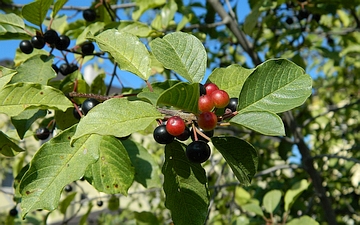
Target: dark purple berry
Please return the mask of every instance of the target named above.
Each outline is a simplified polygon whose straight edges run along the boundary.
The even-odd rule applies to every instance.
[[[81,50],[84,56],[85,55],[89,55],[93,54],[95,47],[93,43],[91,42],[87,42],[81,45]]]
[[[70,44],[70,38],[68,36],[64,35],[60,35],[59,37],[59,41],[55,44],[55,47],[59,50],[63,50],[67,49]]]
[[[47,30],[44,34],[44,38],[45,42],[51,45],[53,44],[57,44],[58,43],[60,39],[56,31],[52,30]]]
[[[38,49],[42,49],[45,45],[45,41],[43,36],[33,36],[31,40],[31,44],[32,44],[34,48]]]
[[[22,52],[26,54],[29,54],[33,52],[33,47],[30,41],[28,40],[24,40],[20,42],[19,47]]]
[[[81,107],[84,114],[85,115],[93,108],[100,103],[99,101],[93,98],[89,98],[87,99],[82,103],[82,107]]]
[[[91,22],[95,20],[96,18],[96,14],[95,10],[91,9],[87,9],[83,11],[83,17],[86,21]]]
[[[210,156],[211,154],[211,150],[209,146],[206,142],[200,140],[190,143],[186,148],[186,155],[190,162],[197,163],[202,163],[206,161]]]
[[[166,125],[159,125],[159,126],[155,128],[153,132],[153,136],[156,142],[160,143],[161,144],[167,144],[171,143],[174,139],[174,136],[173,136],[167,132],[166,127]]]
[[[50,136],[50,132],[48,128],[44,127],[40,127],[36,130],[35,135],[39,140],[45,140]]]

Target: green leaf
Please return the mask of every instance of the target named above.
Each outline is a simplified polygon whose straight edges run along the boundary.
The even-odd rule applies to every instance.
[[[35,55],[30,58],[29,58],[22,64],[16,69],[17,73],[12,79],[10,83],[29,82],[37,83],[45,85],[47,84],[49,80],[56,77],[56,73],[54,71],[51,66],[53,64],[53,60],[54,56],[42,55]]]
[[[257,24],[258,23],[258,19],[261,14],[261,11],[259,10],[262,5],[264,1],[262,0],[260,1],[258,1],[256,5],[248,15],[245,19],[245,21],[243,27],[245,33],[249,35],[251,35],[253,30]]]
[[[154,105],[156,105],[157,102],[159,97],[163,92],[179,82],[180,81],[171,80],[167,80],[163,82],[152,83],[151,85],[153,90],[151,92],[148,87],[143,88],[142,92],[141,92],[136,96],[139,98],[145,99],[147,100]]]
[[[162,8],[160,13],[156,15],[159,20],[159,25],[161,26],[154,26],[152,22],[151,26],[158,30],[162,30],[166,29],[173,20],[174,16],[178,9],[176,2],[173,0],[169,0],[171,1],[167,1],[167,2]],[[157,20],[155,19],[154,19],[153,22]]]
[[[0,14],[0,35],[2,36],[0,39],[16,39],[18,34],[20,36],[25,36],[29,37],[30,36],[25,30],[25,26],[24,22],[22,18],[13,13],[9,13],[11,14]],[[7,37],[5,37],[9,32],[11,36]]]
[[[88,223],[88,218],[92,210],[93,206],[92,202],[90,201],[88,204],[88,208],[86,212],[87,213],[84,213],[79,222],[79,225],[87,225]]]
[[[112,211],[114,211],[118,210],[120,205],[120,201],[118,197],[116,195],[112,195],[108,202],[108,209]]]
[[[89,32],[92,34],[96,34],[100,32],[100,31],[104,29],[105,25],[105,23],[103,22],[94,22],[96,23],[92,23],[85,27],[81,33],[76,39],[76,45],[79,45],[87,41],[87,36]]]
[[[124,140],[122,142],[130,158],[131,162],[134,167],[135,171],[135,181],[143,185],[145,188],[158,187],[160,186],[159,167],[153,156],[143,146],[138,143],[134,142],[130,140]]]
[[[132,34],[126,32],[118,31],[114,29],[109,29],[95,36],[88,34],[87,38],[96,42],[101,50],[109,53],[115,60],[118,64],[121,69],[131,72],[143,79],[146,80],[148,79],[151,73],[151,63],[150,54],[144,44],[140,42],[139,38]]]
[[[23,152],[24,150],[19,147],[17,143],[1,131],[0,132],[0,153],[5,156],[12,157],[18,154],[19,152]]]
[[[237,124],[243,126],[260,133],[265,135],[276,136],[285,136],[285,130],[284,125],[281,118],[276,114],[271,112],[265,111],[248,111],[242,112],[242,111],[229,121],[233,124]]]
[[[278,113],[286,111],[303,104],[306,99],[310,96],[312,89],[312,80],[310,76],[304,73],[303,69],[295,64],[285,59],[277,59],[273,60],[269,60],[258,66],[248,78],[245,83],[240,93],[239,100],[238,111],[269,111],[274,113]]]
[[[259,216],[264,216],[264,214],[260,206],[258,205],[260,204],[253,203],[249,203],[240,207],[242,208],[242,209],[246,211],[254,213]]]
[[[264,197],[263,200],[263,205],[265,209],[268,213],[273,213],[278,205],[279,205],[281,198],[282,194],[281,191],[277,190],[272,190],[268,192],[267,192]]]
[[[230,97],[238,97],[243,86],[247,78],[254,70],[255,69],[248,69],[244,68],[239,65],[235,64],[234,64],[224,68],[216,68],[210,75],[208,79],[211,83],[215,83],[220,89],[224,90],[228,93]]]
[[[56,0],[56,2],[55,2],[51,16],[52,18],[56,18],[55,17],[59,11],[60,10],[61,10],[64,5],[69,1],[67,0]]]
[[[78,192],[73,192],[71,193],[64,198],[59,205],[59,211],[63,214],[65,215],[66,213],[66,211],[69,206],[74,199],[77,193]]]
[[[79,120],[75,118],[73,113],[74,109],[75,108],[68,108],[65,112],[58,110],[55,111],[54,120],[55,118],[56,124],[56,125],[59,129],[64,130],[70,127],[79,122]]]
[[[158,35],[159,32],[158,32],[150,27],[146,24],[140,22],[134,21],[130,21],[122,20],[119,25],[118,28],[119,31],[130,33],[139,37],[148,37],[154,35]]]
[[[285,193],[284,202],[285,202],[284,209],[285,211],[289,211],[292,206],[301,193],[307,189],[309,185],[309,183],[307,180],[303,179],[302,180],[296,183]]]
[[[158,7],[164,5],[166,2],[166,0],[154,0],[150,1],[146,0],[135,0],[136,4],[138,7],[138,9],[133,12],[132,15],[132,19],[136,21],[137,20],[138,20],[143,13],[147,10],[149,9]]]
[[[0,67],[0,89],[2,89],[5,85],[9,83],[12,78],[17,72],[14,70],[1,66]]]
[[[235,195],[234,197],[235,203],[239,205],[240,206],[242,206],[246,204],[251,201],[251,196],[249,192],[248,192],[241,186],[236,186],[235,189]]]
[[[133,212],[135,213],[136,225],[157,225],[159,224],[159,220],[157,218],[153,213],[144,211],[142,212]]]
[[[211,140],[213,144],[216,148],[223,156],[231,168],[235,175],[242,185],[250,185],[251,180],[254,176],[257,170],[258,162],[258,155],[255,149],[252,145],[245,141],[236,137],[226,136],[221,136],[217,137],[212,137]]]
[[[39,0],[32,2],[23,6],[22,11],[22,15],[25,19],[31,23],[36,25],[41,26],[41,25],[45,18],[49,9],[53,2],[53,0]]]
[[[30,109],[29,109],[22,112],[18,115],[13,117],[11,117],[11,121],[15,128],[21,140],[22,139],[23,139],[26,132],[37,119],[40,118],[44,117],[47,115],[47,111],[46,110]]]
[[[207,181],[205,172],[201,165],[201,164],[190,163],[186,157],[185,152],[185,145],[175,141],[170,144],[167,144],[165,148],[165,162],[162,171],[164,175],[164,182],[163,186],[166,197],[165,202],[165,206],[170,210],[174,224],[181,225],[203,225],[207,215],[209,200],[209,196],[207,188]]]
[[[102,140],[102,136],[96,135],[89,135],[80,139],[72,146],[71,146],[69,142],[76,129],[76,125],[64,131],[44,144],[42,146],[35,154],[30,163],[30,167],[21,180],[19,186],[22,197],[21,208],[22,206],[22,217],[23,217],[32,210],[39,209],[39,208],[51,211],[57,208],[59,203],[60,195],[64,186],[80,178],[84,175],[86,168],[93,163],[99,158],[99,144]]]
[[[113,98],[102,103],[94,107],[85,117],[81,119],[73,139],[74,140],[85,135],[94,133],[102,135],[113,135],[117,137],[124,137],[129,135],[132,133],[146,129],[149,125],[157,119],[161,118],[161,114],[157,111],[155,107],[147,103],[140,101],[129,101],[123,98]]]
[[[302,216],[300,218],[296,218],[285,224],[288,225],[305,225],[303,224],[310,225],[319,225],[319,223],[312,218],[306,215]]]
[[[173,32],[175,33],[168,34],[162,38],[157,38],[150,42],[150,46],[153,54],[164,66],[166,68],[174,71],[183,77],[187,80],[191,82],[201,82],[205,74],[206,67],[207,63],[207,54],[203,45],[199,39],[194,36],[190,34],[179,32]]]
[[[181,82],[177,84],[176,84],[162,93],[160,95],[157,101],[156,105],[161,105],[161,104],[175,107],[184,110],[191,112],[197,113],[198,111],[198,101],[200,93],[199,87],[199,83],[190,84]]]
[[[134,168],[132,167],[130,159],[128,154],[121,142],[112,136],[103,136],[103,137],[100,143],[100,151],[99,160],[88,168],[85,176],[86,178],[90,177],[91,183],[93,187],[102,192],[109,194],[115,194],[120,193],[126,196],[128,190],[132,183],[134,179]],[[90,176],[87,175],[89,171]]]
[[[35,83],[17,83],[6,85],[0,92],[0,112],[6,114],[11,117],[19,114],[26,109],[36,108],[39,109],[55,109],[64,111],[68,108],[73,106],[70,100],[67,99],[62,92],[49,86],[47,86]]]

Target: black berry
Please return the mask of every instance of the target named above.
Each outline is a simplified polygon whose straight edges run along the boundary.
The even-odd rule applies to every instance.
[[[33,36],[31,40],[31,44],[32,44],[34,48],[38,49],[42,49],[45,45],[45,41],[43,36]]]
[[[186,126],[184,132],[180,135],[175,137],[177,138],[177,139],[181,141],[185,141],[190,137],[191,133],[190,129],[187,127]]]
[[[56,74],[59,72],[59,69],[56,64],[52,64],[52,67]]]
[[[166,125],[160,125],[154,129],[153,136],[156,142],[157,142],[161,144],[167,144],[171,143],[174,139],[174,136],[173,136],[167,132],[166,127]]]
[[[190,161],[194,163],[202,163],[206,161],[210,156],[211,152],[209,145],[205,142],[200,140],[196,141],[195,141],[189,144],[186,149],[186,155],[189,160]]]
[[[55,47],[59,50],[63,50],[67,49],[70,44],[70,38],[68,36],[64,35],[60,35],[59,37],[59,41],[55,44]]]
[[[83,17],[86,21],[91,22],[95,20],[96,18],[96,14],[95,10],[91,9],[87,9],[83,11]]]
[[[292,22],[294,22],[292,17],[287,17],[285,21],[286,23],[290,25],[294,23]]]
[[[87,42],[82,45],[81,46],[81,50],[84,55],[89,55],[93,53],[95,48],[94,44],[91,42]]]
[[[200,131],[208,137],[210,138],[213,137],[214,133],[214,130],[206,131],[205,132],[202,128],[198,128]],[[208,142],[208,140],[204,138],[204,137],[197,133],[197,136],[198,140],[202,140],[203,141]],[[194,141],[195,141],[195,137],[194,132],[191,128],[190,130],[191,139]]]
[[[78,66],[76,64],[72,63],[71,64],[63,63],[64,64],[60,65],[59,71],[62,75],[66,76],[74,72],[78,69]]]
[[[306,19],[308,18],[309,14],[309,12],[305,9],[301,9],[298,14],[298,16],[297,16],[299,20]]]
[[[44,38],[45,42],[51,45],[53,44],[57,44],[58,43],[60,39],[56,31],[52,30],[47,30],[44,34]]]
[[[200,94],[200,96],[205,95],[206,95],[206,89],[204,85],[203,84],[199,84]]]
[[[96,205],[100,207],[103,206],[103,201],[102,200],[98,200],[96,204],[98,204]]]
[[[84,114],[85,115],[93,108],[100,103],[98,100],[91,98],[86,99],[82,104],[82,107],[81,107]]]
[[[67,192],[71,192],[72,190],[72,186],[71,185],[67,185],[64,187],[64,191]]]
[[[79,120],[81,119],[81,115],[79,114],[78,109],[77,111],[75,107],[74,106],[73,113],[74,117]],[[82,109],[81,106],[78,106],[79,111],[82,113]]]
[[[32,53],[33,49],[33,47],[30,41],[28,40],[24,40],[20,42],[19,47],[22,52],[26,54],[28,54]]]
[[[50,136],[50,132],[48,128],[44,127],[40,127],[36,130],[35,135],[39,140],[45,140]]]
[[[229,103],[225,108],[227,108],[231,110],[233,112],[237,111],[238,99],[239,98],[230,98],[230,102]]]
[[[13,217],[17,216],[18,212],[19,211],[15,208],[17,207],[12,208],[9,212],[9,215]]]

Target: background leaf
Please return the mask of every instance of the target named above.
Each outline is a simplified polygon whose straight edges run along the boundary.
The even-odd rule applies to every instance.
[[[252,203],[250,203],[246,204],[240,207],[246,211],[255,213],[256,215],[261,216],[262,216],[263,218],[264,214],[260,206],[258,205],[260,204]]]
[[[52,69],[51,65],[53,64],[53,60],[54,56],[42,55],[35,55],[28,59],[16,69],[17,73],[17,74],[13,76],[11,82],[9,83],[30,82],[37,83],[45,85],[48,84],[48,80],[49,80],[56,77],[56,72]]]
[[[22,11],[22,16],[28,21],[33,24],[40,26],[44,20],[49,9],[53,2],[53,0],[39,0],[32,2],[23,6]]]
[[[17,15],[13,13],[9,13],[11,14],[0,14],[0,35],[1,35],[0,39],[14,39],[18,37],[19,38],[29,38],[30,35],[25,31],[25,25],[23,19]],[[5,36],[9,35],[8,36],[8,37]]]
[[[199,83],[190,84],[181,82],[162,92],[157,101],[156,105],[161,105],[161,104],[175,107],[179,109],[185,110],[191,112],[197,113],[198,111],[198,101],[200,93],[199,87]]]
[[[63,93],[57,89],[47,86],[35,83],[16,83],[7,85],[0,91],[0,112],[4,113],[10,116],[15,116],[23,111],[28,108],[47,109],[56,109],[64,111],[68,108],[73,106],[71,102],[67,99]]]
[[[205,172],[200,163],[198,164],[190,163],[186,157],[185,152],[185,145],[175,141],[165,146],[165,162],[162,171],[164,175],[164,182],[163,187],[166,195],[165,206],[171,211],[173,222],[178,225],[203,225],[207,214],[209,199],[208,191],[206,185],[207,180]]]
[[[215,83],[220,89],[224,90],[228,93],[230,97],[238,97],[243,86],[247,78],[253,71],[253,69],[247,69],[240,66],[240,65],[235,64],[229,66],[225,68],[216,68],[210,75],[208,79],[211,83]]]
[[[137,95],[137,97],[148,100],[148,101],[154,105],[156,105],[157,102],[160,95],[166,90],[177,83],[179,83],[179,81],[171,80],[165,80],[167,81],[152,83],[151,85],[153,89],[153,91],[151,92],[148,87],[143,88],[141,92]]]
[[[134,142],[130,140],[124,140],[122,142],[130,158],[131,162],[134,167],[135,171],[135,181],[143,185],[145,188],[158,187],[160,186],[159,167],[153,156],[143,146],[138,143]]]
[[[284,125],[281,118],[276,114],[271,112],[263,111],[247,111],[243,112],[240,112],[229,121],[233,124],[237,124],[243,126],[260,133],[265,135],[276,136],[285,136],[285,130]]]
[[[31,160],[29,169],[22,178],[19,185],[19,189],[22,196],[22,200],[21,204],[23,217],[32,210],[40,208],[52,211],[58,207],[61,192],[64,186],[72,182],[81,178],[84,174],[87,167],[98,159],[99,155],[99,144],[102,138],[100,135],[90,135],[78,140],[72,147],[69,142],[75,131],[76,126],[74,126],[69,129],[62,132],[57,136],[53,138],[42,146],[35,154],[32,160]]]
[[[309,184],[309,183],[307,180],[303,179],[302,180],[294,184],[285,194],[284,200],[285,204],[284,207],[285,211],[289,211],[291,207],[299,196],[300,196],[300,194],[308,188]]]
[[[55,17],[59,11],[68,1],[69,0],[56,0],[56,1],[53,8],[51,16],[52,18],[56,18]]]
[[[147,10],[153,8],[158,7],[166,3],[166,1],[164,0],[154,0],[150,1],[146,0],[136,0],[136,4],[138,7],[138,9],[133,12],[132,15],[133,20],[138,20],[143,13]]]
[[[223,156],[231,168],[237,178],[242,185],[250,185],[251,180],[255,174],[257,170],[258,160],[258,155],[256,151],[252,145],[245,141],[241,139],[235,137],[227,136],[220,136],[216,137],[212,137],[211,140],[216,148]]]
[[[206,65],[207,59],[207,54],[203,45],[199,39],[194,36],[190,34],[179,32],[174,32],[163,37],[162,39],[158,38],[150,42],[150,46],[153,54],[164,66],[166,68],[174,71],[183,77],[187,80],[191,82],[201,82],[205,74]]]
[[[104,51],[109,52],[111,56],[115,59],[121,69],[131,72],[143,79],[146,80],[148,79],[151,73],[151,69],[150,65],[151,63],[150,54],[147,49],[145,45],[134,35],[126,32],[118,31],[114,29],[110,29],[103,32],[96,36],[88,35],[87,38],[96,42],[101,50]]]
[[[305,225],[303,224],[310,225],[319,225],[319,223],[310,217],[306,215],[302,216],[300,218],[296,218],[285,224],[288,225]]]
[[[17,143],[1,131],[0,132],[0,153],[5,156],[11,157],[16,155],[20,152],[21,152],[25,151],[17,145],[19,144]]]
[[[285,59],[277,59],[273,60],[269,60],[258,66],[248,78],[245,83],[239,97],[238,111],[268,111],[276,113],[284,112],[300,105],[310,96],[312,88],[312,80],[310,76],[304,73],[303,69],[295,64]]]
[[[130,135],[131,133],[143,130],[149,126],[153,122],[157,119],[161,118],[161,114],[157,111],[155,107],[149,104],[141,101],[129,101],[124,98],[113,98],[102,103],[94,107],[85,117],[81,119],[73,139],[76,139],[87,134],[96,133],[102,135],[113,135],[117,137],[124,137]]]
[[[265,209],[268,213],[273,213],[278,205],[279,205],[281,198],[282,194],[281,191],[277,190],[272,190],[268,192],[267,192],[264,197],[263,200],[263,205]]]
[[[78,192],[73,192],[71,193],[70,193],[60,202],[59,207],[59,211],[63,214],[65,215],[66,213],[66,211],[69,206],[74,199],[77,193]]]
[[[87,169],[85,176],[86,178],[90,177],[90,182],[98,191],[103,192],[109,194],[115,194],[120,193],[126,196],[128,190],[132,183],[134,179],[134,169],[132,165],[128,154],[121,142],[112,136],[103,136],[100,143],[99,150],[99,159]]]

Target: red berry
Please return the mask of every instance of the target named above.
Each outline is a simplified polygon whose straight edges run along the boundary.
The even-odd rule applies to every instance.
[[[168,119],[166,125],[166,129],[168,133],[174,136],[178,136],[182,134],[185,130],[186,125],[185,124],[184,120],[178,116],[172,116],[172,117]]]
[[[208,131],[212,130],[216,127],[217,123],[217,116],[212,112],[204,112],[200,114],[198,118],[198,123],[199,127],[203,129],[204,131]]]
[[[214,103],[215,107],[219,108],[223,108],[227,106],[229,104],[230,100],[230,98],[227,92],[223,90],[217,90],[213,92],[212,91],[211,97]]]
[[[211,111],[214,107],[214,103],[211,97],[209,96],[211,95],[203,95],[199,97],[198,103],[198,107],[201,112],[207,112]]]
[[[219,90],[218,86],[216,84],[212,83],[208,83],[204,85],[206,90],[206,94],[210,96],[212,93],[213,92],[216,90]]]

